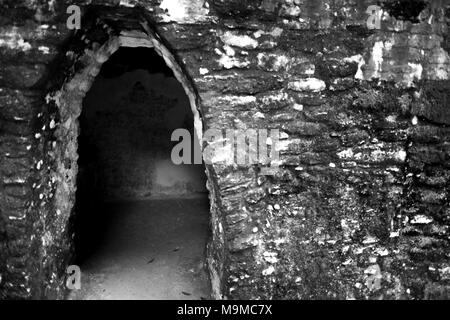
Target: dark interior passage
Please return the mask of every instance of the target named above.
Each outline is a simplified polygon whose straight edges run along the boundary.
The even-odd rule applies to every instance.
[[[209,293],[207,276],[204,268],[205,250],[209,227],[209,206],[206,188],[205,169],[203,165],[174,165],[171,159],[171,150],[178,142],[171,142],[171,134],[176,129],[183,128],[189,130],[194,138],[193,118],[188,99],[183,89],[163,60],[154,50],[146,48],[121,48],[104,64],[100,73],[84,100],[82,113],[79,119],[80,126],[77,189],[74,220],[76,260],[82,271],[82,289],[72,297],[78,299],[163,299],[208,298]]]
[[[102,196],[109,199],[140,199],[159,196],[204,193],[206,180],[203,165],[174,165],[170,158],[172,148],[177,142],[171,142],[171,134],[176,129],[183,128],[189,130],[193,136],[193,118],[188,99],[181,84],[176,80],[162,58],[157,55],[154,50],[143,48],[121,48],[104,65],[101,72],[85,99],[80,120],[81,131],[79,139],[79,151],[80,179],[79,183],[83,184],[85,179],[94,188],[101,192]]]

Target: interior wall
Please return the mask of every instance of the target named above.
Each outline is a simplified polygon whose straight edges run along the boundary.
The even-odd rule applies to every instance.
[[[79,162],[79,175],[87,174],[86,178],[95,176],[94,183],[106,199],[137,199],[167,196],[194,196],[206,192],[206,178],[203,165],[190,164],[174,165],[171,159],[171,151],[176,142],[171,142],[171,135],[174,130],[181,128],[189,130],[194,138],[193,118],[188,99],[181,84],[173,77],[160,73],[150,73],[142,68],[124,73],[117,77],[106,77],[100,73],[84,100],[83,110],[80,120],[81,132],[79,142],[80,148],[86,148]]]

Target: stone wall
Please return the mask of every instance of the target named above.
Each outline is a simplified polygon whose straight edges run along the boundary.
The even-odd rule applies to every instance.
[[[367,8],[375,3],[371,1],[333,0],[176,0],[24,1],[2,0],[0,4],[0,297],[34,298],[63,296],[63,274],[69,257],[70,237],[67,221],[73,199],[62,205],[53,199],[56,184],[62,191],[63,181],[52,181],[53,172],[67,172],[67,179],[73,179],[72,159],[60,153],[57,170],[51,156],[60,150],[66,120],[70,105],[58,103],[58,90],[81,73],[94,77],[103,60],[101,45],[119,34],[153,32],[176,58],[185,76],[184,84],[192,83],[191,105],[195,94],[204,129],[281,129],[283,138],[280,170],[273,176],[262,175],[260,166],[228,166],[218,163],[207,166],[210,194],[213,235],[209,255],[215,298],[258,298],[293,299],[297,298],[418,299],[448,298],[450,290],[449,238],[450,212],[450,171],[449,46],[450,2],[445,0],[411,1],[379,1],[382,17],[379,29],[369,29]],[[83,10],[82,29],[74,33],[66,28],[66,7],[77,3]],[[143,15],[149,22],[149,28],[141,23]],[[76,90],[87,91],[82,81]]]

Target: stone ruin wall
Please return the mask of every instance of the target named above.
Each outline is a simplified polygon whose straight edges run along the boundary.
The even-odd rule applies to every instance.
[[[55,158],[61,159],[58,134],[64,124],[58,121],[67,110],[54,104],[54,93],[88,63],[79,57],[92,54],[115,35],[141,28],[135,17],[144,13],[164,44],[178,61],[196,96],[204,129],[280,129],[283,137],[280,170],[273,176],[262,175],[260,166],[225,166],[218,163],[207,167],[212,204],[212,225],[214,236],[210,252],[215,298],[238,299],[345,299],[425,299],[448,298],[450,293],[449,227],[450,223],[450,81],[449,32],[450,2],[442,0],[415,1],[297,0],[158,0],[87,1],[1,0],[0,9],[0,298],[21,298],[64,297],[63,280],[71,236],[67,226],[68,217],[57,212],[53,191],[66,181],[54,181]],[[66,28],[67,6],[80,5],[87,18],[93,5],[101,6],[76,34]],[[384,9],[380,29],[369,29],[367,7],[376,4]]]

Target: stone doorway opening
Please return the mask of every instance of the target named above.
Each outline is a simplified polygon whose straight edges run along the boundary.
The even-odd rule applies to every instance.
[[[47,252],[59,255],[56,260],[48,259],[48,269],[56,271],[51,275],[54,279],[46,290],[54,292],[58,297],[65,298],[68,292],[66,282],[68,266],[74,263],[73,254],[82,262],[92,255],[92,248],[80,255],[78,249],[85,243],[85,248],[93,245],[89,237],[82,241],[75,232],[82,217],[77,215],[81,186],[85,182],[93,190],[92,195],[100,193],[104,203],[112,204],[109,211],[121,210],[121,205],[133,200],[150,201],[163,201],[168,199],[175,185],[178,193],[193,189],[200,184],[173,183],[173,177],[178,175],[174,169],[181,170],[184,166],[174,167],[169,160],[153,161],[153,170],[148,169],[147,174],[134,174],[139,183],[133,184],[133,174],[126,174],[126,167],[119,165],[117,178],[104,179],[106,175],[84,156],[95,146],[83,143],[92,135],[96,135],[95,125],[88,119],[96,119],[95,114],[111,113],[108,107],[116,102],[115,95],[122,90],[100,85],[99,90],[105,92],[99,102],[94,100],[92,110],[86,112],[85,107],[91,100],[92,90],[99,89],[95,83],[102,72],[104,80],[111,82],[117,74],[133,72],[138,74],[147,69],[155,78],[159,74],[159,81],[151,81],[163,89],[161,78],[172,78],[172,85],[178,84],[178,96],[182,96],[185,102],[185,127],[191,134],[194,130],[200,142],[207,124],[203,116],[203,105],[193,79],[185,65],[172,53],[171,44],[157,32],[150,19],[138,9],[115,12],[93,10],[86,15],[83,27],[71,40],[59,63],[60,71],[52,82],[51,89],[46,97],[46,111],[51,134],[44,138],[49,150],[46,160],[50,171],[48,183],[52,199],[45,212],[53,223],[47,225],[46,233],[52,240],[45,242]],[[206,232],[209,236],[207,246],[203,243],[200,247],[202,251],[203,262],[207,262],[211,296],[216,299],[223,298],[225,254],[224,218],[216,167],[207,163],[201,170],[203,175],[198,181],[204,181],[205,174],[209,200]],[[129,92],[124,97],[137,105],[148,96],[155,96],[145,79],[131,83],[123,79]],[[135,131],[127,131],[127,121],[121,124],[119,116],[116,120],[122,127],[125,137],[133,142],[139,154],[149,146]],[[198,294],[179,288],[178,295],[170,298],[185,298],[207,298],[205,293]],[[145,128],[147,123],[141,118],[138,122],[142,132],[156,131],[155,127]],[[155,94],[161,101],[174,101],[173,95]],[[166,219],[160,219],[169,229],[177,225]],[[152,265],[158,260],[151,255],[145,263]],[[171,252],[181,252],[181,246],[174,245]],[[175,112],[171,115],[164,114],[165,120],[173,120]],[[111,159],[122,159],[122,165],[127,159],[109,155]],[[158,210],[162,213],[169,210],[163,205]],[[157,59],[159,67],[151,63],[151,59]],[[159,232],[166,229],[156,228],[157,224],[150,224]],[[178,201],[176,207],[181,208],[186,206]],[[127,114],[126,107],[116,109]],[[167,236],[171,234],[167,228],[162,234]],[[117,226],[124,224],[119,219],[115,221]],[[138,170],[139,166],[127,166],[134,170]],[[135,228],[143,228],[146,224],[140,224]],[[95,175],[89,175],[89,170],[95,171]],[[205,202],[199,202],[200,207],[204,207]],[[127,182],[120,187],[121,180]],[[171,175],[157,175],[164,172]],[[108,105],[107,100],[115,100]],[[182,231],[190,231],[188,226]],[[102,125],[107,126],[108,120]],[[103,109],[98,104],[105,105]],[[174,287],[172,282],[168,287]]]
[[[191,134],[193,144],[199,142],[194,138],[194,117],[191,111],[189,99],[182,86],[164,60],[154,49],[145,47],[121,47],[103,64],[99,73],[83,100],[82,110],[79,117],[78,154],[78,168],[73,222],[75,251],[75,264],[82,268],[83,286],[73,299],[207,299],[210,295],[209,281],[206,268],[206,246],[209,235],[209,204],[204,165],[195,163],[177,165],[172,162],[171,153],[178,141],[171,141],[172,132],[178,129],[188,130]]]

